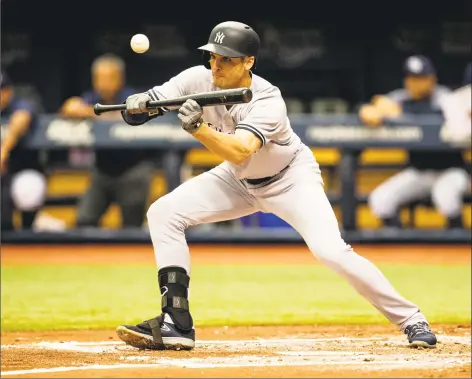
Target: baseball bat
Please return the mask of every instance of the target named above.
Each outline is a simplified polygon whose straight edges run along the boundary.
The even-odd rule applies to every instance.
[[[164,107],[173,107],[180,106],[188,100],[193,99],[201,106],[230,105],[232,104],[247,103],[252,100],[252,91],[248,88],[236,88],[238,89],[221,90],[194,94],[173,98],[154,101],[149,101],[147,105],[149,109]],[[103,105],[98,103],[94,105],[94,113],[97,115],[107,112],[114,111],[121,111],[126,110],[126,104]]]

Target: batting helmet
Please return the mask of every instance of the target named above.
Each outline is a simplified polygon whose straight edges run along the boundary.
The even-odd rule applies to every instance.
[[[257,58],[260,46],[260,40],[258,34],[249,26],[240,22],[228,21],[216,25],[212,30],[207,44],[198,48],[199,49],[207,52],[211,52],[228,57],[236,57],[253,56]]]

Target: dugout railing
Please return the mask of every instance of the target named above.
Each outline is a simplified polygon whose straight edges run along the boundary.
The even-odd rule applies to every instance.
[[[383,149],[392,148],[409,150],[414,149],[445,150],[456,149],[470,151],[469,147],[452,146],[439,139],[440,122],[433,118],[420,118],[405,120],[401,123],[386,125],[378,130],[369,130],[359,125],[355,115],[348,116],[292,117],[292,125],[307,145],[316,148],[337,148],[340,153],[340,160],[335,164],[322,164],[323,171],[328,175],[336,175],[340,180],[338,193],[327,187],[331,203],[341,209],[340,219],[345,239],[349,242],[470,242],[470,228],[451,231],[443,228],[429,229],[412,228],[411,223],[403,230],[385,230],[381,228],[365,229],[357,227],[357,208],[367,202],[366,193],[357,193],[356,180],[357,170],[401,169],[403,165],[379,164],[362,164],[359,160],[360,152],[370,148]],[[54,115],[43,117],[28,143],[29,148],[48,150],[63,150],[75,146],[102,148],[113,146],[138,149],[147,146],[164,151],[163,171],[171,190],[179,183],[178,169],[184,161],[186,152],[202,146],[182,134],[175,120],[163,119],[142,129],[131,128],[125,124],[98,120],[77,122],[56,119]],[[149,242],[148,232],[144,229],[134,230],[69,230],[59,233],[34,233],[30,231],[3,233],[2,242],[52,242],[57,241],[93,242],[108,241]],[[199,230],[189,230],[187,234],[190,242],[282,242],[301,242],[300,236],[293,230],[256,228],[249,230],[212,230],[206,234]],[[76,204],[79,195],[49,197],[46,205],[67,206]],[[418,207],[431,207],[431,202],[428,199],[408,205],[413,214]],[[464,201],[470,206],[471,196],[466,194]]]

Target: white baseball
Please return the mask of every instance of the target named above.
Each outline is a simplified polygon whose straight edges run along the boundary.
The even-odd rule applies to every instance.
[[[135,34],[131,39],[130,44],[133,51],[137,53],[142,53],[146,52],[149,48],[150,42],[149,44],[149,40],[147,36],[143,34]]]

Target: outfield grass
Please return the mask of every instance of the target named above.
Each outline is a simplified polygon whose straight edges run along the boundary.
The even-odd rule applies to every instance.
[[[323,324],[376,323],[387,324],[386,320],[377,310],[361,297],[343,280],[324,266],[288,266],[194,266],[192,270],[191,291],[191,309],[197,326],[285,324]],[[158,292],[156,269],[147,265],[95,265],[85,266],[4,266],[1,273],[1,331],[114,328],[121,323],[134,323],[156,316],[160,310],[160,296]],[[378,265],[400,293],[419,305],[431,322],[444,323],[471,323],[471,269],[466,266],[438,266]]]

